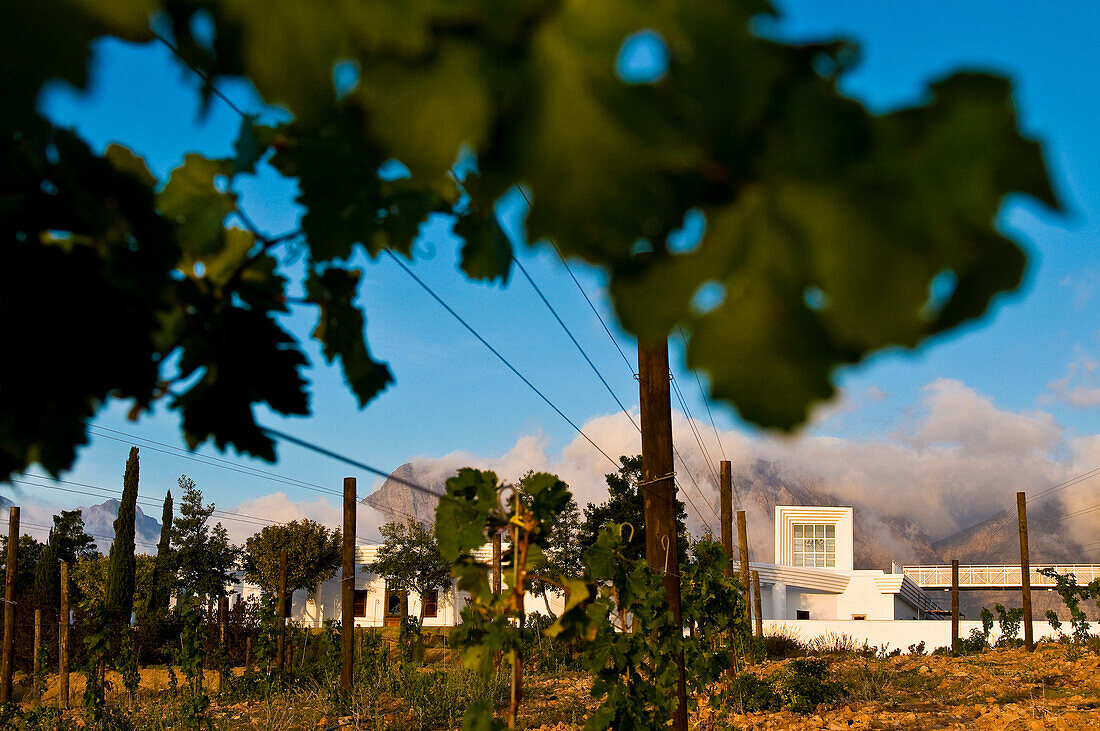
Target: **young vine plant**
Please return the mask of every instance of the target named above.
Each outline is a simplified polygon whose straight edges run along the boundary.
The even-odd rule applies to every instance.
[[[562,615],[545,630],[547,636],[582,644],[584,665],[594,674],[593,695],[602,701],[588,719],[584,731],[646,729],[664,726],[675,705],[679,666],[671,658],[685,657],[686,682],[694,697],[715,694],[720,676],[751,648],[751,631],[744,617],[744,599],[737,580],[723,574],[728,559],[720,545],[706,538],[695,544],[695,560],[685,567],[681,576],[683,621],[678,623],[670,611],[661,573],[643,561],[626,558],[623,532],[634,530],[628,523],[607,525],[584,555],[583,575],[555,582],[566,598]],[[436,533],[443,556],[452,562],[459,589],[471,597],[462,611],[462,623],[452,631],[451,643],[460,648],[465,665],[488,679],[496,657],[504,657],[512,667],[512,697],[505,719],[498,719],[488,701],[473,703],[466,709],[463,731],[492,731],[515,726],[522,694],[522,628],[524,624],[524,596],[546,564],[544,553],[551,527],[570,497],[567,485],[551,474],[529,473],[514,488],[500,484],[495,473],[466,468],[448,482],[436,515]],[[510,530],[511,541],[502,554],[502,567],[511,573],[506,588],[496,595],[489,584],[489,567],[477,554],[497,533]],[[692,627],[691,636],[685,636],[684,627]],[[507,502],[501,497],[510,490]]]

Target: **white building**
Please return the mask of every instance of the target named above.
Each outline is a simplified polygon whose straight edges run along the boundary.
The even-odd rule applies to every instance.
[[[775,563],[752,563],[752,569],[758,571],[761,585],[762,615],[765,620],[913,620],[929,618],[939,608],[916,583],[903,573],[888,573],[882,570],[857,570],[853,568],[854,549],[853,508],[846,507],[776,506],[775,511],[774,548]]]
[[[461,621],[460,614],[466,600],[465,593],[459,592],[453,582],[448,589],[422,597],[413,592],[391,591],[387,586],[385,580],[364,570],[376,558],[377,546],[357,546],[356,551],[356,567],[353,612],[356,627],[399,626],[403,616],[419,617],[423,606],[425,627],[453,626]],[[299,625],[310,627],[321,627],[325,621],[341,619],[341,590],[338,570],[335,576],[319,584],[312,595],[303,589],[293,593],[290,619]],[[238,573],[238,581],[228,587],[233,594],[232,601],[258,599],[262,592],[260,586],[243,580],[243,576]],[[540,596],[526,594],[525,605],[529,612],[543,611],[546,601]],[[493,550],[487,545],[475,552],[475,558],[490,564]],[[560,613],[563,605],[561,598],[551,597],[549,601],[555,613]]]
[[[804,641],[823,636],[845,636],[852,643],[903,649],[923,641],[928,649],[950,645],[950,624],[947,614],[902,570],[854,570],[853,508],[845,507],[776,506],[774,529],[774,563],[752,562],[750,567],[759,574],[764,634],[786,634]],[[355,625],[362,627],[397,626],[404,615],[419,616],[423,602],[425,627],[452,626],[458,622],[466,598],[453,584],[446,590],[427,597],[389,590],[384,580],[362,569],[375,559],[376,546],[357,547],[354,607]],[[291,618],[298,625],[320,627],[326,619],[339,619],[341,603],[339,575],[319,584],[312,596],[302,589],[293,594]],[[233,601],[260,596],[260,587],[240,580],[229,587]],[[527,594],[524,605],[529,612],[545,612],[544,598]],[[965,637],[982,623],[967,619],[960,623],[960,637]],[[1049,626],[1037,619],[1034,624],[1036,638],[1052,635]],[[491,547],[487,545],[474,555],[488,564],[491,560]],[[562,597],[548,598],[554,614],[562,612]],[[997,638],[998,630],[995,626],[990,640]]]
[[[752,562],[751,567],[758,572],[761,585],[762,614],[765,621],[808,620],[842,621],[908,620],[925,619],[938,608],[912,580],[903,573],[853,569],[853,508],[845,507],[776,506],[775,513],[774,547],[775,563]],[[459,622],[465,598],[453,584],[447,589],[426,597],[401,591],[391,591],[383,579],[364,570],[375,558],[377,546],[357,546],[354,612],[356,627],[398,626],[404,615],[419,616],[423,604],[425,626],[452,626]],[[339,619],[341,602],[339,574],[319,584],[312,596],[305,590],[294,591],[291,612],[292,621],[304,626],[320,627],[327,619]],[[230,587],[235,601],[260,596],[259,586],[240,580]],[[528,594],[524,602],[529,611],[544,611],[545,599]],[[481,561],[491,562],[491,548],[487,545],[475,554]],[[560,596],[549,599],[555,613],[560,612],[563,603]]]

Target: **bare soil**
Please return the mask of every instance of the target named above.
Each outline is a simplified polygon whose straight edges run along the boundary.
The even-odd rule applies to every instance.
[[[741,714],[736,707],[714,708],[701,698],[691,715],[691,727],[697,731],[725,729],[962,729],[1013,731],[1037,729],[1100,729],[1100,655],[1088,651],[1077,656],[1065,645],[1043,644],[1032,654],[1021,649],[997,650],[962,658],[905,655],[892,658],[829,656],[831,679],[844,683],[846,700],[804,716],[789,712]],[[346,722],[346,728],[399,729],[414,728],[403,714],[400,699],[387,703],[387,713],[368,720],[336,716],[328,710],[321,692],[305,692],[285,698],[220,705],[216,696],[217,674],[208,671],[205,681],[214,701],[211,712],[216,728],[233,731],[262,728],[323,730]],[[523,714],[517,727],[531,731],[571,731],[582,728],[587,715],[598,705],[589,695],[591,681],[583,672],[533,676],[527,679]],[[114,673],[107,675],[115,690],[108,694],[111,702],[131,709],[137,728],[165,728],[152,710],[167,697],[170,684],[167,668],[146,668],[141,671],[141,694],[132,704],[120,693],[121,679]],[[69,684],[73,718],[78,719],[84,677],[73,672]],[[23,697],[25,708],[39,704],[56,706],[58,693],[56,674],[41,700]],[[750,671],[765,677],[787,661],[756,664]]]

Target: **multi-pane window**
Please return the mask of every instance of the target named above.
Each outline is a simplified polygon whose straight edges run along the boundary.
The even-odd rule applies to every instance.
[[[436,617],[438,613],[438,593],[434,590],[427,591],[422,595],[423,609],[423,613],[424,617]]]
[[[367,615],[367,608],[368,590],[355,590],[353,597],[353,617],[365,618]]]
[[[819,567],[836,567],[835,542],[835,526],[820,524],[793,524],[792,529],[792,562],[794,566]]]

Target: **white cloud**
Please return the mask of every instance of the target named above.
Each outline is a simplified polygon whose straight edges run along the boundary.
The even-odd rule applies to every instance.
[[[722,432],[718,441],[709,422],[694,423],[713,463],[727,455],[737,471],[763,459],[783,467],[781,472],[809,482],[870,518],[868,527],[876,543],[903,542],[878,520],[905,519],[933,539],[945,537],[1003,510],[1013,511],[1015,491],[1034,493],[1100,466],[1100,435],[1068,436],[1054,417],[1042,411],[1017,412],[999,408],[992,400],[958,381],[943,379],[927,385],[919,408],[899,409],[894,431],[862,440],[817,435],[773,436],[734,430]],[[555,472],[569,484],[581,504],[606,498],[605,474],[617,468],[579,434],[558,453],[549,452],[549,441],[543,434],[523,435],[504,455],[484,457],[458,451],[437,458],[411,457],[423,480],[439,481],[464,465],[494,470],[503,481],[514,481],[528,470]],[[674,412],[674,439],[683,462],[676,460],[677,482],[696,504],[688,506],[689,528],[699,534],[705,525],[716,527],[717,490],[714,475],[717,465],[709,464],[685,415]],[[324,498],[296,502],[280,491],[222,510],[281,522],[306,517],[333,527],[340,525],[340,505]],[[582,425],[584,432],[612,458],[640,453],[640,434],[623,413],[594,416]],[[756,555],[766,560],[771,552],[771,516],[762,504],[748,503],[750,534]],[[1060,500],[1068,512],[1095,505],[1097,478],[1061,491],[1047,500]],[[1066,536],[1081,543],[1094,542],[1100,530],[1100,510],[1066,520]],[[18,496],[25,521],[47,524],[56,507],[34,500],[26,494]],[[383,517],[368,506],[359,506],[359,538],[374,541]],[[233,541],[240,543],[262,526],[223,519]],[[866,392],[844,397],[867,405],[880,401],[882,394]],[[849,404],[838,404],[836,413],[859,410]],[[904,545],[887,547],[904,557]]]
[[[1081,409],[1088,409],[1100,407],[1100,382],[1097,377],[1098,362],[1079,349],[1075,358],[1067,366],[1067,372],[1065,376],[1047,384],[1047,388],[1050,393],[1045,400],[1049,402],[1056,401]]]

